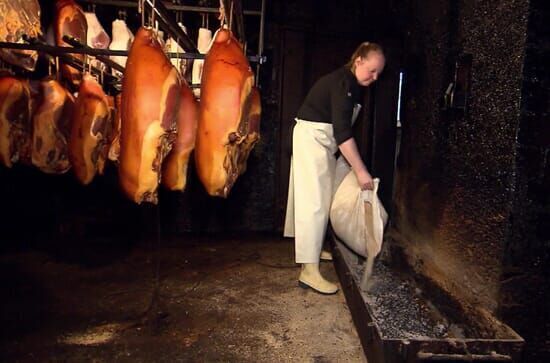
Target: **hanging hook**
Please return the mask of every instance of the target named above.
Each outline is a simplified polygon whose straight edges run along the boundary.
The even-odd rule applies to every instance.
[[[220,0],[219,13],[218,19],[220,20],[220,28],[223,28],[224,24],[225,26],[226,19],[225,14],[225,10],[223,0]]]
[[[232,28],[233,12],[233,2],[232,0],[230,5],[229,22],[229,29],[231,32]]]
[[[140,7],[141,19],[141,26],[144,27],[145,25],[145,4],[145,0],[139,0],[138,3],[140,4],[139,9]]]
[[[153,26],[155,27],[155,31],[158,32],[158,27],[156,26],[155,19],[155,0],[152,0],[151,11],[151,26]]]
[[[56,74],[56,78],[59,82],[60,77],[59,64],[59,58],[57,55],[55,58],[55,66]]]

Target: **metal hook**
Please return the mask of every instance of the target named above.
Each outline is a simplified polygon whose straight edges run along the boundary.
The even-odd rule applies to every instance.
[[[58,82],[60,78],[59,63],[59,58],[57,55],[55,58],[56,80],[57,78]]]
[[[229,30],[232,30],[233,11],[233,4],[234,4],[232,0],[230,5],[229,22]]]
[[[155,20],[155,0],[152,0],[151,15],[151,26],[155,26],[156,31],[158,32],[158,27],[156,27]]]

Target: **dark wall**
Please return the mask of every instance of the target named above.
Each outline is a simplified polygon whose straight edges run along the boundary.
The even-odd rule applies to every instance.
[[[502,280],[500,303],[500,313],[528,342],[529,361],[536,362],[550,361],[550,230],[547,225],[550,220],[550,163],[548,159],[550,152],[550,120],[549,116],[550,80],[548,69],[550,58],[550,36],[547,24],[547,20],[550,15],[546,1],[531,0],[530,7],[521,93],[521,111],[517,136],[516,175],[513,205],[510,221],[510,229],[507,239],[504,274]]]
[[[548,139],[548,83],[541,69],[548,63],[547,46],[548,33],[542,30],[542,3],[517,0],[490,2],[450,1],[413,1],[406,1],[402,9],[409,16],[405,31],[405,82],[403,136],[398,165],[393,220],[389,232],[405,250],[412,266],[466,304],[499,314],[528,340],[528,355],[533,353],[548,334],[548,304],[543,302],[548,293],[544,288],[548,257],[548,236],[540,221],[548,215]],[[454,65],[459,56],[466,53],[472,55],[471,86],[467,111],[443,109],[442,100],[445,89],[453,79]],[[535,296],[535,303],[526,296]]]

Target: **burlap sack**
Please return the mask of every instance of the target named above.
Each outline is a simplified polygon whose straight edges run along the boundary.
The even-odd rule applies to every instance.
[[[349,170],[346,176],[337,188],[333,198],[330,214],[330,219],[332,227],[337,237],[352,250],[359,255],[367,258],[364,275],[362,281],[362,286],[366,288],[367,281],[372,272],[374,259],[380,251],[382,246],[384,227],[387,222],[388,217],[387,213],[377,195],[379,184],[379,178],[374,179],[374,190],[368,190],[362,191],[359,185],[356,177],[353,171]]]

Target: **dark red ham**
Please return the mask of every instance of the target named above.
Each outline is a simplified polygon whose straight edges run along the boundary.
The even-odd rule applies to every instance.
[[[16,162],[21,161],[29,163],[31,154],[31,141],[32,133],[30,92],[28,82],[9,76],[0,77],[0,163],[9,168]]]
[[[40,23],[40,6],[38,0],[0,0],[0,41],[7,42],[22,43],[24,34],[33,38],[42,34]],[[17,50],[4,48],[0,48],[0,58],[12,64],[30,71],[34,71],[38,57],[37,51],[29,50]]]
[[[71,133],[69,143],[69,159],[71,163],[73,171],[78,181],[84,185],[90,184],[100,168],[102,171],[108,149],[105,146],[108,141],[110,129],[111,117],[111,112],[107,98],[101,87],[91,75],[85,74],[80,85],[77,99],[76,100],[72,118]]]
[[[48,173],[59,174],[64,173],[70,169],[70,164],[68,154],[68,141],[71,129],[70,125],[74,104],[74,97],[54,79],[49,79],[35,83],[31,83],[31,93],[34,100],[32,123],[33,123],[32,160],[32,164],[42,171]]]
[[[64,35],[68,35],[72,37],[77,38],[80,42],[85,44],[87,39],[87,22],[83,11],[79,5],[78,6],[74,0],[56,0],[56,15],[54,27],[55,39],[57,46],[71,46],[62,39]],[[61,66],[63,77],[71,84],[76,87],[79,86],[82,76],[82,69],[77,69],[63,63]],[[73,54],[74,57],[84,62],[84,54]]]

